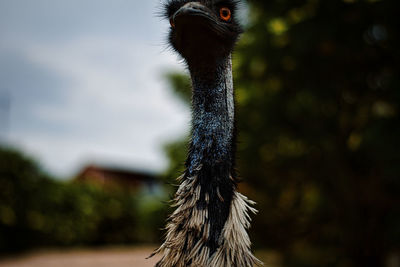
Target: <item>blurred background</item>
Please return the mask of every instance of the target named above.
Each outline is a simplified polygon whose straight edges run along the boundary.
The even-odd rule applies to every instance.
[[[0,266],[151,266],[155,260],[143,260],[162,240],[164,222],[169,211],[167,202],[175,191],[176,178],[183,169],[190,122],[190,82],[182,61],[165,46],[168,23],[157,16],[161,6],[160,1],[96,0],[0,0]],[[238,170],[243,181],[238,189],[258,203],[259,214],[254,217],[250,233],[256,253],[269,266],[333,266],[348,267],[375,266],[400,267],[400,82],[399,5],[397,0],[250,0],[242,5],[245,30],[233,57],[239,134]]]

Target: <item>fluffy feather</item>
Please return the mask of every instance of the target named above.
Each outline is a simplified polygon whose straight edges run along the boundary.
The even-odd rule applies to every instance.
[[[167,227],[166,241],[162,245],[154,254],[163,253],[162,260],[155,266],[160,267],[188,267],[192,266],[201,267],[250,267],[256,265],[263,265],[260,261],[254,257],[250,250],[251,243],[247,233],[251,220],[249,214],[258,212],[250,206],[255,204],[237,191],[235,192],[231,203],[229,216],[226,222],[219,240],[219,247],[214,253],[210,254],[210,249],[207,245],[210,240],[210,217],[207,209],[199,209],[199,205],[197,205],[200,200],[202,190],[197,177],[190,177],[182,182],[175,196],[174,204],[177,208],[170,217]],[[205,200],[210,199],[206,194]]]

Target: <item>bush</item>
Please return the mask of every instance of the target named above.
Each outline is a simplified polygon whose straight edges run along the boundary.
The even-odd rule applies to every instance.
[[[155,220],[155,217],[162,218],[164,213],[164,206],[159,199],[149,200],[146,194],[133,194],[122,189],[106,190],[94,185],[79,183],[57,181],[42,172],[34,161],[13,150],[0,148],[0,252],[10,252],[37,247],[52,246],[123,244],[131,244],[137,242],[154,242],[159,240],[159,229],[162,225],[161,219]]]

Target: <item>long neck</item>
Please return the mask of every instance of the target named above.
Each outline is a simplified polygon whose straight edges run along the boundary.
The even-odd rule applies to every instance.
[[[231,56],[224,60],[220,60],[217,64],[204,64],[208,67],[192,69],[189,64],[193,85],[193,116],[192,121],[193,125],[191,142],[186,167],[185,177],[190,180],[195,176],[196,183],[192,186],[199,189],[199,194],[196,206],[200,210],[207,210],[209,221],[209,239],[206,244],[209,248],[212,255],[220,245],[220,237],[224,226],[228,218],[236,184],[234,170],[235,139],[234,134],[234,105]]]
[[[181,182],[174,198],[176,209],[169,219],[168,230],[165,243],[155,252],[164,251],[164,256],[156,267],[185,266],[215,266],[250,267],[260,263],[252,254],[250,250],[251,243],[246,231],[250,225],[249,212],[257,212],[249,206],[253,203],[236,191],[236,180],[234,168],[235,138],[233,86],[231,56],[214,64],[210,62],[201,64],[189,67],[193,83],[193,121],[192,138],[188,158],[186,162],[186,170],[180,178]]]
[[[215,167],[217,165],[231,169],[234,161],[235,144],[234,139],[234,103],[231,56],[217,62],[217,63],[208,65],[204,68],[190,68],[193,86],[193,94],[192,103],[193,107],[192,122],[193,126],[192,131],[192,137],[187,164],[187,170],[192,173],[201,166]]]

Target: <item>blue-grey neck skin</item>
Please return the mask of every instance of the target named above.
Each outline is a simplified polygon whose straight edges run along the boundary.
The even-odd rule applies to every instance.
[[[234,163],[235,143],[234,102],[231,55],[219,60],[206,62],[202,61],[193,68],[188,64],[193,84],[192,103],[193,107],[192,122],[193,126],[192,135],[186,166],[185,179],[192,179],[196,177],[197,182],[194,186],[200,189],[199,199],[196,204],[197,210],[207,210],[209,230],[208,240],[204,245],[208,247],[211,256],[221,244],[221,235],[225,224],[229,216],[231,204],[236,186]]]
[[[201,166],[206,165],[211,167],[223,163],[232,163],[234,150],[234,100],[232,70],[231,56],[228,57],[218,62],[215,67],[206,68],[194,71],[190,70],[192,79],[193,87],[192,106],[193,104],[192,125],[193,125],[190,151],[187,163],[187,175],[190,175]]]

